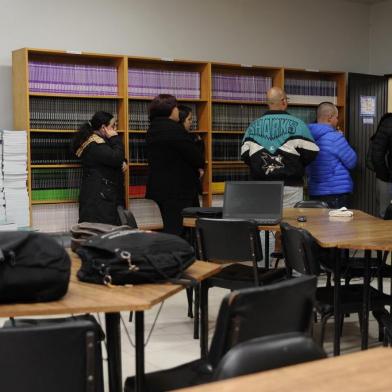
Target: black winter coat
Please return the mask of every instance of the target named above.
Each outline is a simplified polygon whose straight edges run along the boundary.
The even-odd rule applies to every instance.
[[[202,153],[194,141],[194,137],[185,130],[182,125],[168,118],[159,117],[152,120],[146,137],[149,172],[146,197],[154,200],[158,202],[173,199],[194,199],[198,193],[199,181],[199,174],[198,169],[204,167],[204,161]]]
[[[125,159],[122,141],[120,136],[114,136],[109,139],[98,138],[96,142],[90,143],[83,151],[81,158],[83,173],[81,188],[79,198],[79,222],[96,222],[116,225],[120,225],[117,209],[118,205],[124,205],[123,175],[121,169],[123,163]]]
[[[373,139],[372,146],[372,154],[371,159],[376,173],[376,177],[381,180],[387,182],[392,182],[392,114],[383,119],[379,125],[376,133]]]

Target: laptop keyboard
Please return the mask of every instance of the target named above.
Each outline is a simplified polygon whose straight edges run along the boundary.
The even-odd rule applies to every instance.
[[[269,219],[261,219],[263,220],[256,219],[256,222],[260,225],[274,225],[280,222],[275,219],[271,219],[273,218]]]

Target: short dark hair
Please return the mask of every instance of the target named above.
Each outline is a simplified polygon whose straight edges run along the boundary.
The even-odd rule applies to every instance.
[[[188,116],[191,112],[192,114],[192,110],[190,107],[180,104],[182,105],[178,105],[179,113],[179,120],[181,124],[183,124],[185,120]]]
[[[176,98],[172,95],[168,94],[160,94],[153,99],[149,106],[149,116],[150,120],[151,120],[157,117],[168,117],[171,115],[173,108],[177,107],[178,103]]]

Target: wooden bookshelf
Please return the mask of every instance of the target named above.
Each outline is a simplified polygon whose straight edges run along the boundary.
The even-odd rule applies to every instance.
[[[70,189],[66,182],[72,175],[72,170],[76,170],[81,165],[62,160],[60,156],[53,155],[51,144],[55,145],[56,140],[62,140],[64,151],[69,150],[68,142],[81,123],[88,120],[96,110],[105,110],[116,113],[120,130],[125,142],[127,138],[125,132],[127,121],[127,87],[125,77],[126,62],[124,56],[77,52],[58,51],[24,48],[12,52],[13,72],[14,129],[27,130],[28,144],[28,190],[30,198],[30,225],[36,227],[33,217],[37,205],[51,205],[51,211],[55,216],[54,204],[75,203],[75,197],[62,198],[61,194],[72,194],[71,189],[78,189],[74,182]],[[53,178],[50,184],[44,184],[45,178],[50,176],[50,170],[61,179]],[[37,189],[37,178],[40,186],[48,187],[47,192],[41,188]],[[42,159],[37,162],[37,154],[42,158],[47,154],[47,159]],[[43,200],[32,200],[42,194]],[[52,190],[55,197],[46,197]],[[110,95],[106,89],[112,88]],[[48,154],[40,150],[48,149]],[[124,143],[126,150],[128,143]]]
[[[260,94],[259,88],[265,81],[264,92],[271,86],[285,87],[288,81],[297,80],[311,84],[320,81],[331,82],[335,87],[336,95],[319,97],[298,97],[291,93],[288,111],[308,121],[313,115],[320,100],[332,100],[338,107],[340,128],[344,130],[345,122],[346,79],[345,73],[253,65],[195,61],[161,58],[147,58],[131,56],[23,48],[12,52],[13,73],[14,129],[27,130],[28,144],[28,188],[30,199],[33,191],[32,178],[40,170],[71,170],[80,167],[77,163],[56,162],[55,158],[48,162],[34,162],[34,149],[31,143],[37,140],[54,137],[61,138],[71,137],[81,122],[88,120],[92,115],[88,111],[106,110],[117,114],[119,132],[122,136],[129,163],[129,175],[125,177],[124,192],[127,203],[144,196],[148,165],[143,150],[143,143],[148,125],[148,106],[152,99],[161,92],[175,95],[178,101],[191,107],[198,120],[191,132],[200,135],[205,145],[205,170],[202,197],[204,207],[212,205],[213,194],[223,194],[225,180],[245,179],[248,167],[241,162],[238,150],[233,154],[228,148],[228,155],[217,157],[216,147],[218,138],[239,144],[246,129],[253,120],[259,117],[267,110],[265,95]],[[114,93],[82,93],[71,91],[40,91],[31,81],[32,70],[28,67],[30,62],[48,64],[54,67],[87,67],[86,75],[94,75],[93,67],[109,67],[115,74]],[[56,204],[61,206],[62,213],[77,216],[77,200],[30,200],[30,215],[37,217],[48,204],[48,211],[55,211]],[[50,123],[51,116],[35,112],[42,107],[52,113],[58,113],[55,107],[68,108],[68,115],[74,113],[77,108],[86,106],[90,109],[80,115],[80,120],[64,124]],[[225,78],[232,81],[237,79],[237,83],[243,83],[242,88],[232,87],[234,94],[225,94],[216,87]],[[194,81],[190,95],[185,81]],[[149,79],[149,75],[155,77],[155,84]],[[165,78],[169,78],[175,84],[171,85]],[[158,86],[156,80],[165,82]],[[142,83],[135,83],[140,76]],[[35,225],[33,218],[30,224]]]
[[[343,132],[345,129],[345,119],[346,89],[346,74],[341,72],[334,72],[318,70],[294,69],[288,68],[284,70],[285,87],[289,100],[289,107],[295,108],[312,109],[316,113],[316,107],[322,102],[328,101],[333,103],[337,106],[339,114],[339,127]],[[288,83],[293,80],[299,82],[294,84],[303,91],[291,95]],[[305,122],[309,122],[310,118],[302,118]],[[311,121],[317,120],[315,116]],[[329,89],[333,93],[328,93]],[[294,110],[294,115],[296,114]]]
[[[128,57],[128,104],[129,128],[128,132],[130,147],[134,141],[141,140],[136,134],[147,131],[148,123],[148,103],[157,95],[161,93],[168,93],[174,95],[180,103],[190,106],[194,115],[197,119],[197,123],[194,123],[192,133],[198,133],[204,142],[205,157],[206,161],[210,162],[211,146],[210,142],[211,120],[210,92],[211,88],[210,64],[203,62],[169,59]],[[203,206],[211,205],[211,171],[210,166],[207,162],[203,182]],[[134,166],[138,158],[132,157],[132,151],[135,155],[135,149],[130,148],[129,162]],[[132,194],[132,176],[138,174],[134,171],[130,171],[130,186],[129,190]],[[146,82],[146,88],[142,87],[142,80]],[[157,80],[161,82],[159,86]]]

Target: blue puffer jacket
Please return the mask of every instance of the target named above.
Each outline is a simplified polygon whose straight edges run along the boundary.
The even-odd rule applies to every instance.
[[[357,156],[355,152],[348,143],[344,136],[330,125],[317,123],[313,124],[309,124],[309,128],[320,150],[315,160],[307,167],[308,183],[308,190],[310,196],[350,193],[353,191],[353,184],[349,170],[355,167],[357,160]]]

